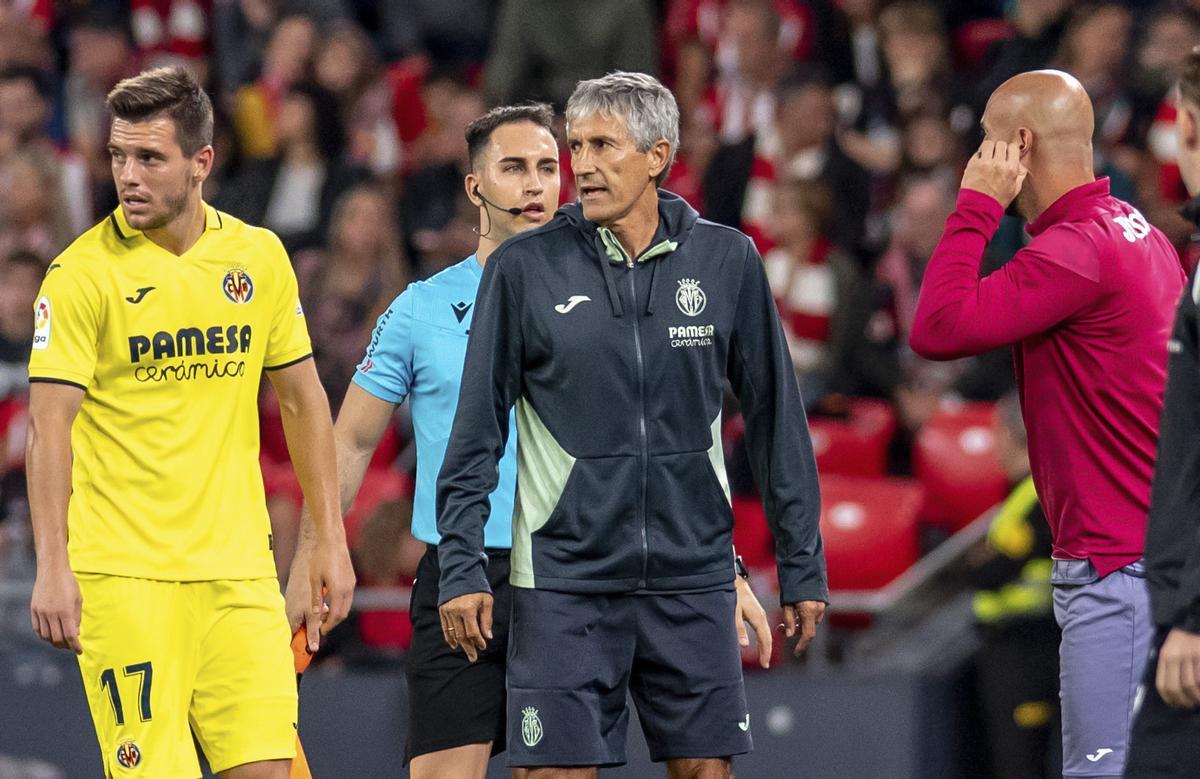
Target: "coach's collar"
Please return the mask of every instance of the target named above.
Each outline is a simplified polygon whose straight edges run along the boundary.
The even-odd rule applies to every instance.
[[[124,214],[122,206],[118,205],[116,209],[109,214],[109,220],[118,237],[123,241],[141,234],[141,231],[130,226]],[[223,229],[223,220],[221,214],[211,205],[204,203],[205,213],[205,231]]]
[[[1107,177],[1101,177],[1093,181],[1076,187],[1063,194],[1032,222],[1027,225],[1027,231],[1031,236],[1035,237],[1054,225],[1078,216],[1080,211],[1089,206],[1095,209],[1097,200],[1111,196],[1110,179]]]

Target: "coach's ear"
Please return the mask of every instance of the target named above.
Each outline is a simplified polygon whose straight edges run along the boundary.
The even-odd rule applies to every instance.
[[[1020,152],[1020,158],[1024,159],[1030,154],[1033,144],[1033,134],[1031,130],[1021,126],[1017,131],[1017,142]]]

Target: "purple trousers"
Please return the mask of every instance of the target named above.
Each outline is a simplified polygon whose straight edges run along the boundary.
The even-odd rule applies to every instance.
[[[1124,770],[1134,709],[1153,634],[1148,594],[1140,560],[1101,579],[1088,560],[1054,560],[1052,576],[1055,617],[1062,631],[1060,651],[1060,694],[1062,705],[1063,777],[1120,777]]]

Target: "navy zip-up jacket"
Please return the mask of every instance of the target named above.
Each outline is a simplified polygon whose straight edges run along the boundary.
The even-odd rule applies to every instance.
[[[1145,564],[1152,616],[1157,626],[1165,628],[1181,628],[1192,633],[1200,633],[1200,447],[1196,444],[1200,429],[1200,268],[1193,272],[1178,303],[1173,332],[1168,345],[1169,359],[1145,547]],[[1200,227],[1200,198],[1195,198],[1183,214]]]
[[[456,417],[438,482],[440,604],[464,594],[490,591],[484,570],[483,531],[507,433],[510,408],[517,406],[518,470],[510,580],[514,586],[580,593],[688,592],[729,587],[734,575],[731,553],[733,523],[720,434],[723,387],[727,377],[741,401],[750,458],[776,544],[782,603],[828,599],[819,517],[819,494],[815,462],[795,374],[761,260],[749,239],[738,231],[702,220],[680,197],[659,191],[659,228],[649,248],[636,260],[627,256],[613,233],[585,220],[578,205],[563,206],[549,224],[510,239],[489,258],[477,297]]]

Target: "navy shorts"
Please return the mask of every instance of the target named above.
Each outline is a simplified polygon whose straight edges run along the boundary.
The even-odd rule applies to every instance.
[[[625,763],[625,739],[629,716],[627,692],[631,694],[654,762],[682,758],[721,758],[751,751],[752,741],[734,619],[736,600],[733,590],[663,595],[589,595],[514,588],[508,662],[508,762],[511,767],[564,766],[611,766]]]

